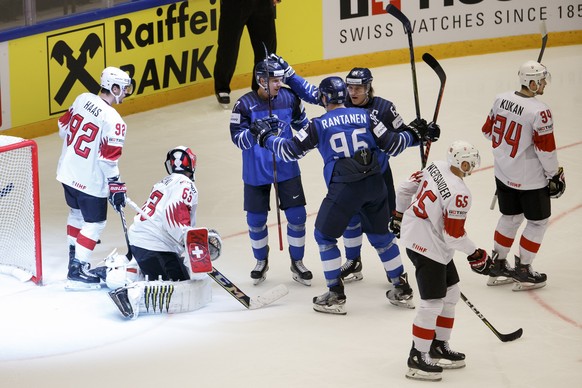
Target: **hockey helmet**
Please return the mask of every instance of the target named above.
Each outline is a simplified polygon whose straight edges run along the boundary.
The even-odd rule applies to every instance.
[[[472,173],[473,169],[480,166],[480,158],[479,151],[471,144],[465,141],[457,140],[450,145],[447,152],[447,160],[450,166],[456,167],[464,173],[464,176],[470,175]],[[462,170],[461,166],[464,161],[468,162],[471,168],[467,171]]]
[[[548,84],[551,80],[551,76],[546,67],[540,63],[532,60],[530,60],[521,65],[518,74],[520,80],[520,84],[528,88],[529,89],[530,82],[534,81],[538,87],[541,86],[541,80],[545,79]]]
[[[268,79],[278,77],[284,77],[284,70],[281,65],[276,61],[272,59],[267,59],[261,61],[256,64],[255,69],[255,75],[257,83],[261,85],[260,79]]]
[[[342,104],[346,101],[347,93],[346,85],[341,77],[333,76],[332,77],[328,77],[322,80],[319,86],[318,94],[318,98],[319,102],[323,105],[323,96],[326,96],[326,104]]]
[[[100,86],[104,89],[111,91],[114,85],[118,85],[121,89],[125,91],[126,96],[132,95],[133,89],[132,81],[127,73],[120,69],[115,67],[106,67],[102,72],[101,77],[101,81]]]
[[[168,174],[175,173],[180,173],[189,172],[193,174],[195,173],[197,156],[191,151],[191,149],[184,146],[178,146],[169,151],[166,156],[165,167]]]
[[[351,70],[346,77],[345,83],[348,85],[368,85],[372,83],[373,77],[371,71],[367,68],[360,68],[356,67]]]

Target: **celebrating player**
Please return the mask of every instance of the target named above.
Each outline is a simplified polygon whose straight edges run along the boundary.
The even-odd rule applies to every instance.
[[[211,294],[208,276],[204,273],[212,270],[212,265],[199,272],[197,265],[210,255],[213,260],[220,256],[221,244],[219,235],[214,231],[193,229],[196,223],[196,210],[198,203],[198,192],[194,184],[196,164],[196,155],[186,146],[179,146],[170,150],[166,156],[165,167],[168,175],[154,185],[141,213],[137,214],[128,232],[131,252],[135,258],[143,275],[151,281],[137,282],[110,292],[110,296],[125,317],[135,319],[140,312],[174,312],[191,311],[201,307],[210,301]],[[185,248],[188,254],[186,266],[183,255]],[[194,257],[197,252],[204,257]]]
[[[514,291],[539,288],[546,285],[547,274],[535,272],[531,265],[539,250],[551,215],[550,198],[559,198],[564,192],[566,187],[563,168],[559,166],[554,135],[552,112],[546,104],[536,99],[535,95],[542,95],[550,77],[546,67],[536,61],[528,61],[521,66],[518,73],[521,86],[520,90],[498,94],[481,132],[491,143],[494,159],[494,170],[497,196],[501,215],[495,230],[493,253],[494,264],[487,285],[514,283]],[[515,269],[511,268],[507,261],[507,257],[514,242],[518,229],[525,218],[526,224],[519,241],[519,256],[515,255]]]
[[[480,274],[488,275],[492,262],[485,251],[477,248],[467,235],[464,225],[472,200],[471,194],[463,179],[479,166],[480,160],[479,152],[469,142],[457,141],[450,145],[447,155],[447,161],[435,161],[424,169],[412,175],[410,179],[399,186],[396,193],[396,211],[398,216],[402,217],[401,232],[401,241],[416,269],[415,274],[421,299],[419,308],[412,327],[413,343],[408,360],[409,370],[405,377],[421,380],[441,380],[442,368],[460,368],[465,366],[465,355],[450,349],[448,343],[451,336],[455,315],[455,307],[460,298],[459,278],[453,259],[455,251],[461,251],[465,253],[473,271]]]
[[[284,211],[288,222],[287,235],[291,260],[291,270],[293,279],[305,285],[311,285],[312,274],[303,263],[305,244],[306,204],[298,162],[284,163],[279,157],[275,158],[272,152],[258,146],[250,130],[251,123],[258,119],[269,118],[274,125],[278,125],[279,136],[283,138],[291,138],[293,134],[291,128],[298,130],[307,125],[308,121],[301,100],[287,88],[282,88],[283,68],[275,61],[270,59],[258,63],[255,68],[255,76],[260,88],[256,91],[250,91],[237,100],[232,111],[230,126],[230,132],[233,143],[242,151],[244,194],[244,209],[247,213],[247,221],[253,254],[258,263],[250,273],[255,285],[265,280],[268,268],[268,257],[269,253],[267,219],[270,208],[270,196],[271,186],[275,181],[274,177],[276,172],[280,207]]]
[[[329,292],[313,299],[313,307],[316,311],[334,314],[346,314],[345,307],[346,297],[340,273],[341,255],[337,246],[337,240],[345,230],[354,215],[359,214],[362,221],[362,228],[371,244],[375,248],[394,287],[389,298],[404,304],[411,304],[412,293],[399,256],[393,256],[388,249],[393,242],[393,237],[387,228],[388,212],[387,195],[376,150],[379,148],[394,156],[425,137],[412,129],[397,133],[390,131],[371,113],[361,108],[347,108],[343,105],[347,97],[347,90],[344,81],[338,77],[328,77],[321,82],[318,89],[321,103],[327,111],[324,115],[311,121],[308,127],[300,131],[291,139],[276,137],[276,128],[267,120],[257,120],[251,128],[259,144],[274,152],[285,161],[293,161],[303,157],[310,149],[318,148],[324,161],[324,178],[329,190],[320,207],[315,224],[315,238],[318,245]]]
[[[112,105],[120,103],[133,92],[132,79],[123,71],[114,67],[106,67],[101,74],[101,89],[98,95],[87,93],[80,94],[69,109],[58,121],[59,136],[64,139],[62,150],[57,169],[57,180],[63,184],[66,203],[70,209],[67,222],[67,238],[69,245],[69,256],[67,289],[99,288],[100,278],[89,272],[91,255],[106,224],[107,210],[107,198],[117,212],[125,205],[126,186],[119,178],[120,174],[118,165],[126,135],[126,124]]]

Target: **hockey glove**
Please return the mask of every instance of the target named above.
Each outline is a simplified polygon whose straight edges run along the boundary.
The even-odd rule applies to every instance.
[[[417,118],[409,124],[409,126],[415,135],[418,140],[425,140],[427,133],[428,129],[428,125],[426,121],[426,120]]]
[[[211,258],[211,262],[219,258],[221,254],[222,246],[222,241],[220,236],[217,230],[213,229],[208,229],[208,245],[209,251]]]
[[[563,167],[559,167],[558,171],[550,180],[548,186],[551,199],[552,198],[558,198],[564,193],[566,188],[566,184],[563,169]]]
[[[257,142],[260,147],[264,147],[267,139],[272,136],[276,135],[278,132],[278,119],[275,117],[266,117],[268,118],[259,119],[252,123],[250,130],[252,134],[255,138]]]
[[[277,54],[270,54],[269,58],[275,61],[280,65],[284,72],[283,80],[283,83],[286,83],[288,79],[292,77],[295,73],[294,69],[281,57],[276,55]]]
[[[390,232],[392,232],[396,238],[400,238],[401,225],[402,217],[402,213],[400,213],[395,211],[390,219],[388,227],[389,227]]]
[[[425,140],[433,142],[435,142],[439,140],[441,130],[437,123],[432,122],[428,124],[427,131],[425,136]]]
[[[109,198],[108,196],[109,201],[115,210],[116,212],[120,212],[121,208],[126,206],[126,186],[124,182],[119,182],[119,177],[114,177],[112,178],[108,178],[109,184]]]
[[[479,274],[488,275],[491,267],[493,263],[491,259],[485,250],[480,249],[476,249],[476,251],[471,255],[467,257],[467,261],[468,260],[472,270],[473,271]]]

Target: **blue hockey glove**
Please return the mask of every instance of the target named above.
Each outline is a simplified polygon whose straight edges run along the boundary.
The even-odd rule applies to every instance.
[[[437,123],[432,122],[428,124],[427,131],[425,136],[425,140],[433,142],[435,142],[439,139],[441,130]]]
[[[258,119],[251,124],[250,131],[255,138],[259,146],[264,147],[267,139],[272,136],[275,136],[278,132],[278,118],[270,116],[262,119]]]
[[[279,63],[279,64],[284,71],[283,83],[286,83],[287,79],[288,79],[294,75],[295,73],[294,69],[281,57],[275,54],[270,54],[269,58]]]

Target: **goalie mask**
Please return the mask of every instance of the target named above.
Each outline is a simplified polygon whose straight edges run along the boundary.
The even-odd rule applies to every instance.
[[[165,164],[165,167],[168,174],[175,173],[181,173],[183,174],[187,172],[192,174],[191,178],[193,180],[196,167],[196,162],[197,158],[195,154],[191,150],[191,149],[184,146],[178,146],[167,153]]]
[[[457,168],[466,176],[471,175],[473,169],[480,166],[480,156],[478,150],[471,144],[465,141],[459,140],[454,142],[449,146],[447,154],[447,160],[449,165]],[[461,167],[463,162],[469,162],[470,167],[468,171],[464,171]]]

